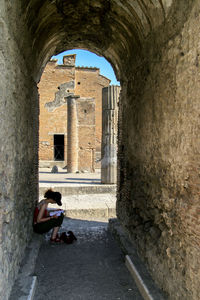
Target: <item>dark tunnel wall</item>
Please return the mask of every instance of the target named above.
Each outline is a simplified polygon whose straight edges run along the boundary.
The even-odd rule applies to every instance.
[[[199,54],[198,27],[200,16],[200,4],[196,1],[161,0],[123,1],[106,0],[98,1],[42,1],[38,0],[26,1],[18,0],[14,2],[4,0],[1,4],[0,17],[0,38],[1,94],[1,123],[0,138],[1,146],[0,221],[0,257],[3,263],[0,267],[0,298],[7,299],[12,285],[16,277],[23,254],[32,232],[31,222],[33,206],[37,200],[38,186],[37,170],[38,164],[38,104],[37,85],[45,65],[52,55],[69,49],[78,48],[87,49],[105,57],[111,63],[122,86],[119,117],[118,189],[117,212],[120,221],[129,234],[131,240],[137,245],[139,254],[147,264],[154,279],[169,295],[169,299],[198,299],[199,292],[199,226],[198,222],[199,206],[199,149],[198,145],[199,119]]]

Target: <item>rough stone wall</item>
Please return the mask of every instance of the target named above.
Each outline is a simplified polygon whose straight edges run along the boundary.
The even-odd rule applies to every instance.
[[[166,30],[171,30],[169,23],[167,28],[162,27],[150,37],[142,59],[137,61],[132,79],[122,84],[122,101],[120,108],[119,137],[120,141],[119,149],[118,194],[117,210],[119,219],[128,231],[131,239],[137,246],[141,257],[146,261],[155,280],[169,295],[169,299],[199,299],[200,291],[199,281],[200,275],[200,229],[199,216],[200,208],[199,204],[200,188],[200,151],[199,137],[200,121],[199,115],[200,109],[200,103],[199,99],[200,91],[199,59],[200,49],[199,36],[200,6],[197,0],[192,11],[185,10],[188,20],[181,24],[178,15],[181,10],[186,8],[183,3],[179,3],[179,8],[173,21],[176,26],[173,33]],[[171,37],[167,39],[167,37],[170,32]],[[162,35],[166,33],[165,40]]]
[[[29,63],[33,62],[32,57],[28,55],[28,46],[26,53],[22,51],[23,47],[21,36],[28,42],[29,38],[27,33],[21,23],[21,19],[16,17],[17,12],[20,13],[21,6],[17,0],[14,4],[9,1],[1,1],[0,6],[0,103],[1,107],[0,112],[0,211],[0,299],[7,300],[14,281],[18,272],[20,263],[23,257],[24,251],[27,244],[31,237],[32,229],[32,215],[33,207],[37,198],[38,185],[37,176],[37,157],[38,145],[37,141],[38,129],[38,102],[37,87],[30,75],[30,67]]]

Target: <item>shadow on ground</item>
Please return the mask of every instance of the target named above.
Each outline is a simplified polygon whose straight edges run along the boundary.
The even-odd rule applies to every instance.
[[[38,284],[34,300],[52,300],[57,299],[62,300],[66,299],[73,300],[96,300],[105,299],[112,300],[121,299],[125,300],[128,299],[143,300],[129,273],[124,264],[124,258],[117,244],[107,230],[107,222],[101,222],[80,220],[65,218],[61,231],[65,231],[72,230],[77,237],[77,241],[70,245],[65,244],[59,245],[54,245],[50,244],[48,235],[43,241],[37,261],[35,270],[35,274],[38,279]]]
[[[50,180],[41,180],[38,182],[43,183],[53,183],[51,184],[55,183],[54,184],[60,183],[75,184],[91,185],[97,184],[101,185],[101,182],[97,182],[91,179],[90,181],[90,179],[86,180],[90,182],[84,182],[80,180],[84,180],[82,179],[75,179],[78,181],[69,181],[66,177],[66,181],[57,181],[53,180],[55,181],[48,179]]]

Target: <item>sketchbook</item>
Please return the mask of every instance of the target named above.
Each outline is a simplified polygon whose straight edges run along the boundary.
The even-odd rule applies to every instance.
[[[63,212],[64,214],[64,210],[59,210],[57,211],[53,211],[49,212],[50,217],[51,216],[55,216],[53,215],[60,216]]]

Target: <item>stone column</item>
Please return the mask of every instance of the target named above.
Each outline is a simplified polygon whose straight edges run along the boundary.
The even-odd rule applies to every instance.
[[[110,86],[102,89],[102,136],[101,159],[101,182],[105,184],[115,184],[117,181],[117,131],[118,109],[118,101],[120,90],[120,86]]]
[[[77,114],[76,99],[81,97],[79,96],[71,95],[65,98],[67,98],[67,171],[70,173],[75,173],[78,169],[78,135],[77,118]]]

